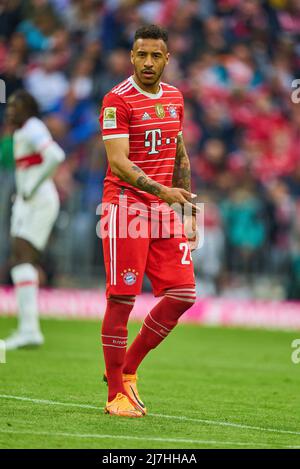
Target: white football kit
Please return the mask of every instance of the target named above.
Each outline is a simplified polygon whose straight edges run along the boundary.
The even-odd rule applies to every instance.
[[[11,229],[11,236],[21,238],[27,240],[37,249],[42,251],[45,247],[59,211],[59,197],[54,183],[51,176],[56,166],[64,160],[65,155],[62,149],[54,142],[50,133],[44,123],[36,117],[30,117],[21,128],[15,131],[13,137],[14,151],[14,155],[16,167],[16,182],[17,196],[12,208]],[[30,200],[24,200],[24,197],[30,197]]]

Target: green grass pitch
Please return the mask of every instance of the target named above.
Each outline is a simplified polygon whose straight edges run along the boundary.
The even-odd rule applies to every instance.
[[[200,327],[191,325],[180,325],[157,350],[152,351],[141,366],[139,384],[140,393],[148,408],[149,416],[139,419],[128,419],[104,415],[103,408],[106,398],[106,385],[102,382],[103,362],[100,341],[100,323],[93,321],[42,320],[42,328],[46,337],[46,345],[39,349],[31,349],[7,352],[7,364],[0,364],[0,448],[142,448],[146,449],[155,448],[277,448],[300,447],[300,408],[299,404],[300,366],[292,363],[291,358],[292,351],[291,344],[295,338],[300,338],[300,332],[280,332]],[[0,336],[5,337],[15,325],[15,318],[0,318]],[[129,334],[130,342],[140,327],[138,323],[130,323]]]

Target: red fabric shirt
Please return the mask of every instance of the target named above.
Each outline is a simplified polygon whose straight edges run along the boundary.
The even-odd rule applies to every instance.
[[[177,138],[182,129],[184,107],[182,94],[178,89],[165,83],[161,83],[159,93],[151,94],[144,91],[135,83],[134,78],[130,77],[115,87],[104,97],[100,117],[100,125],[102,130],[103,140],[125,137],[129,137],[129,159],[138,166],[150,177],[155,181],[171,188],[176,152]],[[118,203],[122,188],[126,188],[126,194],[129,202],[139,201],[148,205],[152,202],[162,202],[162,200],[125,182],[113,174],[109,166],[104,182],[103,202]]]

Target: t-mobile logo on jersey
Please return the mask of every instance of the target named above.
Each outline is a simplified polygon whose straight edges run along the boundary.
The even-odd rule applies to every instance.
[[[156,147],[161,145],[162,144],[161,135],[161,129],[152,129],[154,130],[149,130],[145,132],[145,147],[151,147],[151,151],[147,153],[150,155],[159,153],[159,151],[157,151]]]

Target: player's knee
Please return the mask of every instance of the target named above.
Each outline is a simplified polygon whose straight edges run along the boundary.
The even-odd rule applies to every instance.
[[[182,299],[180,300],[176,300],[178,305],[178,310],[180,313],[180,315],[184,314],[187,310],[191,308],[195,302],[195,299]]]
[[[29,256],[25,256],[19,255],[21,256],[16,255],[12,255],[10,259],[10,264],[11,268],[15,267],[22,264],[29,264],[34,265],[36,264],[35,259]]]
[[[196,300],[196,292],[194,287],[188,287],[184,288],[180,288],[170,289],[165,292],[165,297],[170,299],[173,303],[174,304],[176,304],[176,309],[182,314],[191,307],[192,307]]]
[[[135,296],[123,295],[113,295],[108,298],[107,303],[107,307],[104,316],[102,324],[102,335],[111,337],[113,336],[121,338],[127,336],[127,323],[135,301]]]
[[[22,255],[22,253],[15,251],[13,251],[10,257],[10,264],[11,268],[16,267],[16,266],[21,264],[28,263],[32,264],[33,263],[31,259],[27,258],[29,257],[25,255]]]
[[[116,303],[122,305],[126,305],[132,308],[134,308],[133,307],[135,303],[135,298],[137,298],[133,295],[111,295],[108,300],[110,302]]]
[[[28,263],[33,265],[37,264],[39,260],[40,254],[34,247],[30,245],[30,243],[25,240],[20,239],[16,237],[13,241],[13,246],[11,255],[10,260],[11,268],[21,264]]]

